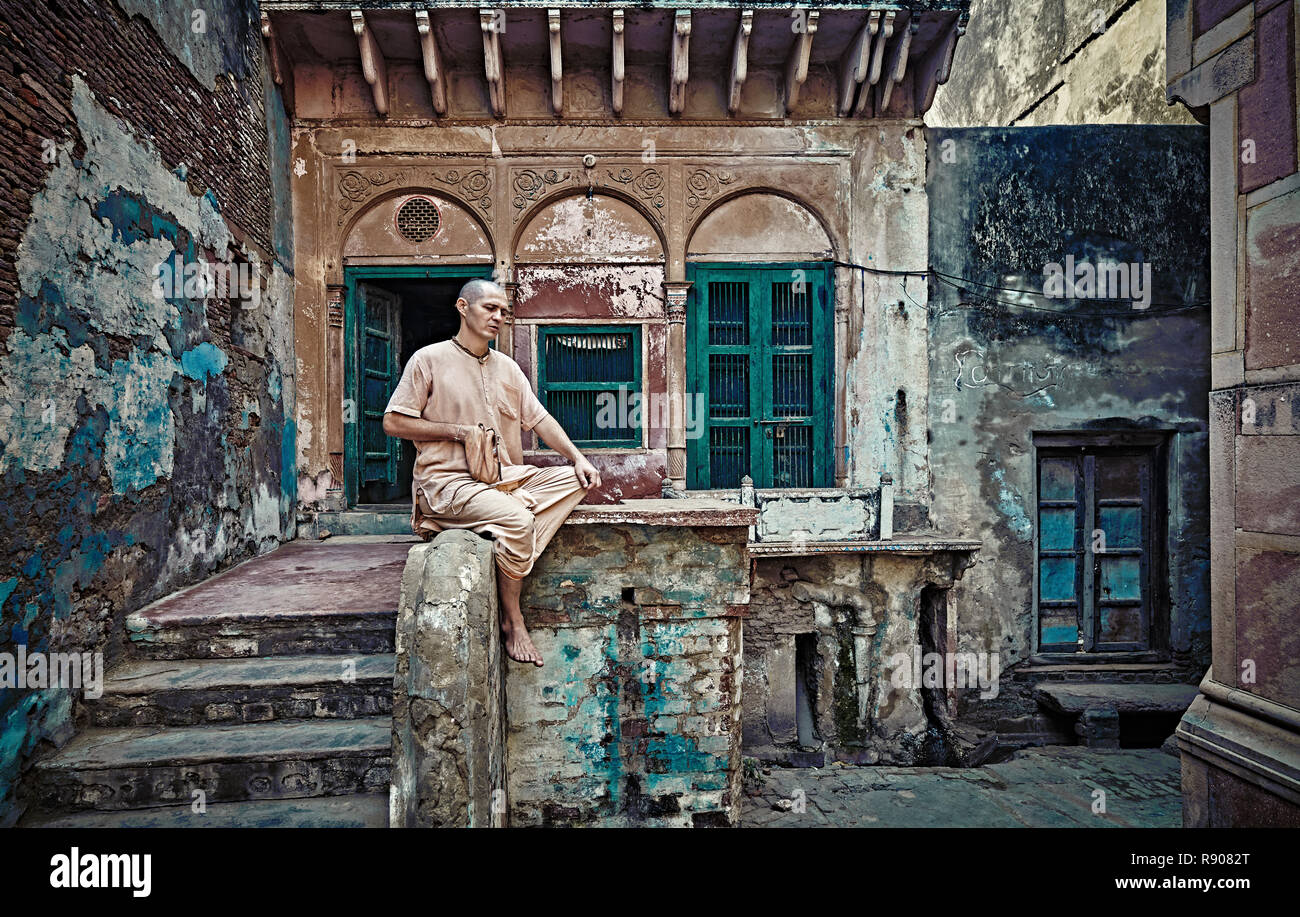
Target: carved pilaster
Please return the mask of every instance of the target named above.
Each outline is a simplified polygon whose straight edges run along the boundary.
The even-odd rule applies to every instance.
[[[329,468],[331,475],[331,479],[327,492],[342,492],[344,488],[344,456],[342,452],[331,452],[329,458]]]
[[[330,286],[328,300],[328,326],[333,329],[342,329],[344,322],[344,309],[343,298],[344,288],[340,286]]]
[[[327,317],[326,340],[327,377],[326,438],[330,455],[331,491],[343,490],[343,459],[345,435],[344,418],[344,348],[345,286],[332,284],[327,286]]]
[[[515,318],[514,311],[518,284],[514,282],[505,282],[500,285],[505,289],[506,299],[506,307],[501,327],[497,339],[497,349],[513,360],[515,356],[514,335],[515,331]]]
[[[685,405],[689,394],[686,390],[686,344],[685,323],[688,292],[692,284],[688,281],[665,281],[665,296],[668,326],[667,361],[668,367],[668,396],[670,419],[668,435],[668,475],[674,489],[686,489],[686,444]]]

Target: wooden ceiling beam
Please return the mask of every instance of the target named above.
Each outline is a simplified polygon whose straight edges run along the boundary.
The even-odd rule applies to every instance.
[[[792,23],[792,29],[795,33],[795,38],[785,64],[785,113],[787,117],[797,103],[800,90],[807,77],[813,39],[817,29],[819,12],[815,10],[796,10],[793,17],[796,21]]]
[[[848,116],[852,110],[858,87],[867,76],[872,38],[879,29],[881,13],[874,10],[868,12],[866,20],[841,56],[839,67],[839,80],[837,106],[837,114],[842,117]]]
[[[689,76],[689,44],[692,25],[690,10],[678,10],[675,15],[670,60],[669,111],[673,115],[680,115],[684,109],[687,84]]]
[[[612,59],[611,63],[612,85],[612,107],[615,115],[621,115],[623,105],[625,74],[625,21],[623,9],[612,9],[611,13],[612,19]]]
[[[494,116],[500,118],[505,117],[506,106],[505,83],[505,68],[501,50],[500,33],[504,31],[505,17],[505,9],[479,8],[484,54],[484,71],[488,86],[490,107]]]
[[[552,106],[555,116],[563,116],[563,69],[561,39],[561,9],[553,8],[547,11],[550,66],[552,93]]]
[[[747,50],[753,27],[754,10],[742,9],[740,13],[740,19],[734,42],[728,99],[728,111],[734,115],[739,108],[742,89],[747,76]]]
[[[949,77],[957,40],[965,32],[965,18],[956,15],[945,33],[938,39],[913,72],[914,88],[914,97],[916,101],[916,115],[920,116],[926,113],[933,103],[938,86],[946,83]]]
[[[415,16],[422,54],[425,79],[429,84],[432,103],[437,116],[445,116],[447,112],[447,75],[444,69],[434,30],[430,12],[426,10],[415,10]]]
[[[893,88],[905,78],[908,64],[908,57],[913,36],[920,28],[914,16],[912,21],[901,29],[901,33],[888,51],[882,79],[875,87],[875,114],[880,117],[888,106],[891,98]]]
[[[353,30],[358,42],[364,79],[371,86],[375,107],[380,115],[386,117],[389,109],[386,62],[361,9],[353,9],[350,14]]]

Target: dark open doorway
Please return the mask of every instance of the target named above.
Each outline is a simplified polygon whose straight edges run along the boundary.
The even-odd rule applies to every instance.
[[[411,356],[422,347],[452,337],[460,323],[454,304],[461,286],[471,278],[489,276],[487,268],[464,267],[431,269],[391,268],[367,268],[350,271],[351,323],[349,390],[354,393],[356,430],[349,431],[348,486],[350,505],[409,507],[415,448],[410,441],[392,439],[382,432],[382,417],[387,401]]]

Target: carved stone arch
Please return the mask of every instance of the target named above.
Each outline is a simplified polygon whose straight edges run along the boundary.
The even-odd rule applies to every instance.
[[[766,252],[784,255],[816,256],[818,261],[828,255],[835,260],[842,260],[848,247],[819,207],[783,189],[760,185],[755,185],[720,194],[706,203],[690,224],[684,249],[688,259],[700,257],[695,241],[702,231],[709,234],[715,222],[711,218],[733,208],[745,198],[758,198],[769,206],[774,198],[793,208],[790,212],[794,216],[801,212],[808,216],[824,238],[824,247],[816,248],[815,234],[810,232],[794,233],[795,242],[790,246],[782,248],[778,237],[770,231],[770,220],[737,218],[733,224],[745,227],[767,225],[768,229],[760,232],[765,243],[749,251],[726,251],[724,246],[713,246],[722,250],[705,252],[706,255],[748,255]]]
[[[515,225],[526,223],[538,209],[566,194],[585,193],[590,185],[592,191],[620,197],[641,211],[652,223],[661,228],[666,225],[669,179],[665,170],[653,166],[631,165],[615,162],[589,170],[566,169],[511,168],[508,179]]]
[[[526,210],[514,232],[510,248],[511,263],[546,261],[598,262],[603,261],[640,261],[648,263],[664,263],[667,254],[668,240],[662,223],[644,203],[620,188],[593,183],[592,197],[588,198],[586,188],[566,187],[541,197]],[[583,248],[567,249],[583,240],[564,238],[560,233],[555,233],[556,254],[544,257],[541,251],[526,252],[523,247],[530,235],[534,235],[539,221],[548,212],[573,202],[579,205],[588,200],[595,201],[602,198],[617,205],[597,204],[617,218],[619,208],[623,208],[622,221],[614,220],[632,233],[634,224],[626,217],[631,213],[640,219],[636,227],[642,229],[645,239],[653,239],[654,247],[643,244],[635,257],[607,257],[592,248],[590,242]]]
[[[385,189],[364,201],[353,211],[340,218],[341,225],[337,242],[338,263],[342,266],[344,258],[361,256],[409,257],[415,259],[436,257],[492,262],[498,247],[491,225],[477,207],[443,188],[420,182]],[[437,233],[426,243],[414,243],[401,237],[392,218],[406,201],[417,197],[432,199],[437,206],[440,224]]]

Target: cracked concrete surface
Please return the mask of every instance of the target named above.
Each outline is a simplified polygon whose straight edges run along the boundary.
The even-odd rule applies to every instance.
[[[1076,746],[1024,749],[1003,763],[974,768],[828,766],[816,769],[768,769],[756,780],[746,779],[741,827],[1181,827],[1180,760],[1158,749],[1095,750]]]

